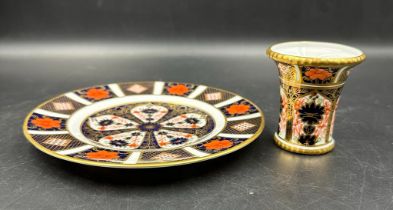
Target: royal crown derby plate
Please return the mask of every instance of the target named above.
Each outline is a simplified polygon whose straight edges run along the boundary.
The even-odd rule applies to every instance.
[[[136,82],[101,85],[72,91],[56,97],[45,102],[34,109],[25,119],[23,130],[26,137],[36,148],[52,156],[69,161],[88,165],[119,168],[148,168],[174,166],[198,162],[218,157],[232,152],[244,147],[256,139],[262,132],[264,125],[263,113],[254,103],[238,95],[221,89],[188,83],[168,82],[158,81],[154,82]]]

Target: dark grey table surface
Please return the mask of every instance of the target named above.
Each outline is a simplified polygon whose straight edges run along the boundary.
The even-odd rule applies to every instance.
[[[338,112],[334,136],[337,142],[336,149],[327,155],[319,156],[296,155],[282,150],[274,145],[272,137],[277,125],[279,99],[276,66],[264,56],[265,45],[207,46],[202,45],[169,47],[165,46],[129,46],[120,44],[113,47],[66,46],[57,52],[54,47],[46,49],[36,46],[20,49],[16,46],[7,51],[4,45],[0,51],[0,131],[0,209],[220,209],[393,209],[393,88],[391,63],[393,56],[388,48],[360,46],[368,55],[367,61],[354,69],[345,87]],[[262,135],[253,143],[238,152],[216,159],[191,165],[168,168],[141,170],[126,170],[92,167],[75,164],[53,158],[37,150],[24,139],[21,126],[25,115],[39,103],[53,96],[74,89],[90,85],[139,80],[164,80],[200,83],[230,90],[251,99],[263,109],[266,119],[266,126]]]

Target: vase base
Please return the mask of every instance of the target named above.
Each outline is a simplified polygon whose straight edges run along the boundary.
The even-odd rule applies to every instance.
[[[327,144],[326,144],[319,146],[304,146],[291,143],[279,137],[277,133],[275,133],[274,136],[275,143],[281,148],[287,151],[301,154],[312,155],[320,155],[325,154],[333,150],[335,145],[335,142],[333,138],[332,141]]]

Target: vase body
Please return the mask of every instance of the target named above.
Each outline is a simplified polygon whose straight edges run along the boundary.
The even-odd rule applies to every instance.
[[[340,96],[351,69],[360,62],[331,63],[321,60],[302,60],[297,61],[291,57],[276,59],[278,57],[271,56],[276,61],[280,79],[280,110],[278,128],[274,136],[275,142],[279,147],[292,152],[304,154],[323,154],[329,152],[334,148],[335,142],[332,136],[333,132],[336,112]]]

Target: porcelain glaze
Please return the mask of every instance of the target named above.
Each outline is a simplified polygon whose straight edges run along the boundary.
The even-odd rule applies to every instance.
[[[155,81],[157,82],[136,82],[102,85],[77,90],[66,93],[41,104],[30,113],[25,120],[24,129],[25,136],[35,147],[48,154],[69,161],[96,166],[126,168],[139,168],[162,167],[186,164],[206,160],[227,154],[243,147],[255,140],[262,131],[264,124],[263,113],[254,103],[236,94],[223,90],[202,85],[186,83]]]
[[[267,50],[268,56],[275,60],[277,65],[280,79],[280,90],[281,102],[278,131],[275,134],[275,141],[277,145],[286,150],[293,152],[304,154],[323,154],[331,151],[334,147],[335,142],[332,136],[336,111],[339,100],[344,84],[347,79],[351,69],[365,59],[364,54],[358,49],[339,44],[320,42],[288,42],[274,45]]]

